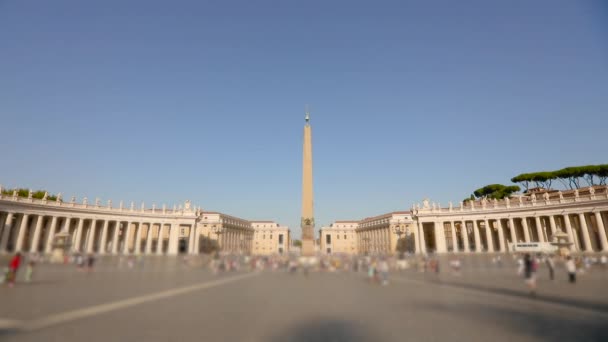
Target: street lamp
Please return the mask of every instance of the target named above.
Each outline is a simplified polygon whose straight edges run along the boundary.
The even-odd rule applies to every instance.
[[[221,252],[222,247],[220,237],[220,235],[224,233],[222,227],[219,227],[214,229],[213,233],[217,235],[217,240],[219,249]]]

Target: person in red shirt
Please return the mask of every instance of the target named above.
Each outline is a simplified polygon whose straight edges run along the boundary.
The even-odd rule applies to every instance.
[[[11,260],[9,264],[9,270],[8,279],[9,287],[13,287],[15,282],[16,276],[21,263],[21,255],[20,253],[16,253],[14,257]]]

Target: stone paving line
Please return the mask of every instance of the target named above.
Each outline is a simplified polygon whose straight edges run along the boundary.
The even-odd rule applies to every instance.
[[[41,318],[28,321],[21,321],[6,319],[0,319],[0,328],[28,332],[46,328],[54,325],[61,324],[105,313],[130,307],[149,302],[176,296],[196,291],[205,290],[259,275],[259,272],[254,272],[206,282],[200,284],[192,285],[158,292],[111,302],[51,315]]]
[[[476,289],[461,287],[461,284],[444,283],[436,281],[427,281],[395,276],[390,280],[402,283],[407,283],[417,285],[439,287],[437,288],[448,289],[452,291],[492,298],[499,297],[511,301],[515,301],[526,304],[534,303],[549,306],[555,309],[577,311],[583,314],[596,315],[608,320],[608,312],[591,308],[578,306],[566,303],[556,302],[545,299],[543,295],[538,295],[535,297],[529,296],[523,289],[521,296],[497,293],[493,290],[503,290],[500,288],[494,288],[486,287],[487,292],[480,288]]]

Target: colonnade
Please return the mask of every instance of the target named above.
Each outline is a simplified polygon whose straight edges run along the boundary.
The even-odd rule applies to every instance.
[[[26,252],[31,253],[52,253],[55,236],[60,233],[69,236],[69,251],[73,253],[156,255],[186,253],[195,253],[198,249],[197,233],[201,234],[197,223],[197,214],[192,210],[176,212],[145,210],[138,211],[117,208],[81,205],[73,203],[67,204],[56,202],[10,197],[12,198],[0,198],[0,253]]]
[[[250,253],[252,248],[253,234],[252,230],[243,229],[225,228],[220,238],[220,244],[221,250],[226,252],[233,253]]]
[[[40,215],[9,212],[0,212],[0,253],[14,252],[51,253],[54,236],[60,232],[67,232],[70,237],[70,252],[109,254],[176,254],[178,250],[179,225],[172,223],[135,221],[116,219],[103,219]],[[198,245],[194,234],[188,234],[188,251],[194,251]]]
[[[462,205],[458,208],[450,208],[431,207],[427,201],[424,205],[413,208],[420,233],[420,246],[422,252],[434,251],[439,253],[452,252],[507,252],[512,250],[511,244],[532,242],[551,243],[555,234],[560,231],[566,233],[572,245],[569,249],[573,252],[608,252],[608,188],[589,189],[587,196],[583,196],[577,191],[543,196],[545,201],[537,202],[535,197],[530,200],[520,200],[518,204],[512,205],[510,200],[496,201],[492,204],[482,203],[473,203],[466,207]]]
[[[360,252],[365,253],[385,253],[390,252],[391,246],[391,232],[388,226],[379,226],[359,231],[357,234],[358,244],[358,248]]]

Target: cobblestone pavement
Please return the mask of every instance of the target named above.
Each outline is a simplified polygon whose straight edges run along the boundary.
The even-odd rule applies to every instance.
[[[282,272],[247,273],[239,272],[215,275],[198,265],[186,265],[179,259],[162,258],[145,261],[144,265],[117,268],[116,259],[103,260],[93,274],[76,271],[73,266],[40,265],[32,284],[18,284],[13,289],[0,285],[0,341],[266,341],[270,342],[289,341],[441,341],[551,341],[555,340],[598,341],[608,339],[608,297],[604,288],[606,273],[602,270],[594,270],[581,277],[575,286],[567,283],[559,271],[556,280],[552,281],[540,274],[538,295],[533,298],[527,294],[522,281],[508,262],[502,267],[470,265],[458,276],[444,268],[439,275],[418,272],[412,269],[393,273],[389,286],[370,284],[362,274],[347,272],[298,274],[292,275]]]

